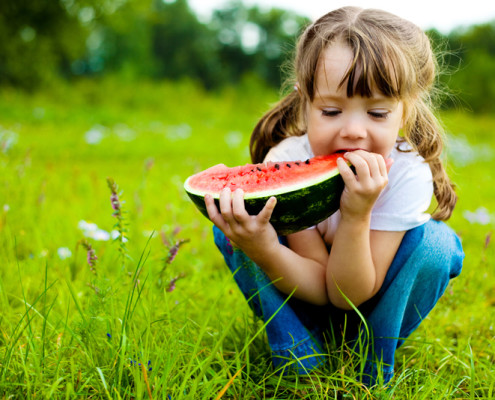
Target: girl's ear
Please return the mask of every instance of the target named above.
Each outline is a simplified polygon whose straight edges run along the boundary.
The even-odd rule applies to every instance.
[[[301,94],[300,91],[299,83],[297,82],[296,82],[293,88],[294,88],[294,89],[299,95]]]

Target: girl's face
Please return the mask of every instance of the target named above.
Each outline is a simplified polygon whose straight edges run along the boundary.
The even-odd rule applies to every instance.
[[[315,155],[325,155],[340,151],[350,151],[360,149],[380,154],[385,158],[389,156],[395,144],[403,118],[403,103],[393,98],[386,97],[377,91],[370,98],[357,95],[349,98],[346,93],[347,81],[339,88],[339,84],[345,75],[353,59],[352,51],[347,45],[338,42],[332,44],[324,51],[316,73],[316,92],[314,100],[307,107],[307,128],[310,145]]]

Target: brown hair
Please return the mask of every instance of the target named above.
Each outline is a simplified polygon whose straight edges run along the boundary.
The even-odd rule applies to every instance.
[[[287,137],[304,135],[305,131],[305,104],[314,100],[316,88],[315,84],[317,67],[321,55],[328,45],[338,40],[348,45],[354,53],[354,59],[341,83],[347,82],[347,96],[357,95],[369,97],[375,89],[387,96],[400,99],[404,105],[403,139],[427,161],[433,174],[434,192],[438,205],[432,218],[440,220],[449,219],[457,199],[453,185],[448,177],[441,160],[444,140],[444,130],[435,115],[432,98],[435,91],[437,64],[429,39],[421,29],[412,23],[387,12],[379,10],[344,7],[328,13],[306,28],[297,44],[292,77],[287,83],[292,87],[297,83],[298,90],[292,90],[268,112],[261,118],[252,133],[250,144],[252,162],[262,162],[269,149]]]

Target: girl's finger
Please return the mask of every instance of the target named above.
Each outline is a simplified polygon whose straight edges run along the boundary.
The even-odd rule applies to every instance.
[[[369,170],[371,178],[376,177],[380,177],[385,175],[382,173],[381,164],[382,162],[384,167],[384,161],[382,156],[378,154],[369,153],[365,152],[362,156],[365,160],[368,165]]]
[[[232,212],[232,199],[231,190],[228,188],[224,188],[220,193],[219,197],[220,211],[221,214],[227,223],[228,222],[233,219]]]
[[[267,202],[263,208],[257,216],[258,221],[262,223],[268,223],[270,219],[277,202],[277,198],[273,196],[269,198]]]
[[[205,197],[205,202],[207,213],[209,218],[220,230],[226,234],[226,229],[229,227],[220,213],[215,203],[214,199],[211,195],[207,194]]]
[[[356,172],[357,178],[359,180],[371,174],[369,165],[362,155],[357,152],[350,152],[344,154],[344,158],[348,161],[353,165]]]
[[[240,222],[246,219],[249,215],[246,210],[245,208],[244,199],[244,193],[241,189],[237,189],[234,193],[232,199],[232,209],[233,217],[234,217],[236,221]]]
[[[385,161],[387,173],[389,172],[394,162],[394,159],[390,158],[387,158]]]
[[[379,172],[381,176],[386,177],[388,176],[388,172],[386,160],[382,157],[381,156],[376,160],[378,161],[379,171]]]
[[[344,158],[338,158],[337,161],[337,166],[346,186],[350,185],[356,181],[356,177],[354,173],[349,166]]]
[[[213,220],[217,218],[219,216],[221,216],[215,203],[213,198],[210,194],[206,194],[204,198],[205,202],[205,204],[208,216],[211,221],[214,222]]]

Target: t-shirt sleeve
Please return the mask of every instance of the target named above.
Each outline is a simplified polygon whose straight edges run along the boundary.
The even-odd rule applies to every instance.
[[[371,230],[402,231],[408,230],[423,224],[429,220],[430,216],[427,212],[430,205],[433,193],[433,183],[431,171],[428,164],[419,156],[415,153],[403,153],[392,166],[389,173],[389,183],[378,199],[372,212],[371,221]]]
[[[305,160],[314,156],[313,155],[306,135],[301,136],[292,136],[285,139],[269,150],[264,159],[265,162],[270,161],[278,162],[279,161],[292,161]]]

